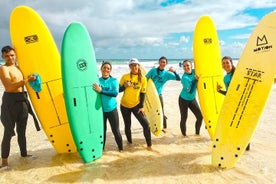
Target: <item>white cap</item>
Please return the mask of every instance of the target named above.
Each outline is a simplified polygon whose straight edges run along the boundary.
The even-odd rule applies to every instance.
[[[140,64],[138,59],[136,58],[131,58],[129,61],[129,65],[134,64]]]

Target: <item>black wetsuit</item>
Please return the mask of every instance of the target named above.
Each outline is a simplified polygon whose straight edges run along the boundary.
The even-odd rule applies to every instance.
[[[119,150],[123,150],[123,144],[122,137],[120,133],[119,124],[119,118],[117,108],[113,109],[115,110],[109,112],[105,112],[103,113],[104,119],[104,143],[103,148],[105,147],[106,137],[107,125],[107,121],[108,119],[111,127],[111,129],[115,138],[115,140],[118,146]]]
[[[1,117],[1,121],[4,127],[4,132],[1,147],[1,157],[4,158],[8,158],[10,151],[10,145],[11,139],[15,134],[14,129],[16,124],[16,130],[18,138],[18,142],[21,154],[23,157],[27,156],[26,141],[26,137],[25,135],[28,116],[29,110],[29,105],[30,105],[28,101],[27,94],[24,92],[20,92],[14,93],[4,92],[3,97],[2,95]]]
[[[129,143],[132,143],[131,125],[131,112],[135,116],[140,123],[143,128],[143,133],[146,140],[147,146],[152,146],[151,138],[151,134],[149,126],[149,123],[145,116],[141,113],[138,113],[139,107],[140,109],[139,103],[138,105],[132,108],[127,108],[121,105],[120,104],[120,108],[125,124],[125,132],[127,139]]]

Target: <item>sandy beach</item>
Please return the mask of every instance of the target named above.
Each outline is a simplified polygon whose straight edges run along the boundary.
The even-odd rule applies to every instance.
[[[211,159],[212,143],[209,138],[207,131],[202,124],[200,137],[194,135],[194,118],[193,113],[189,112],[187,132],[188,137],[184,138],[181,134],[179,126],[180,116],[178,105],[178,98],[181,88],[180,82],[174,81],[169,81],[164,88],[163,94],[165,105],[165,111],[168,118],[168,127],[166,132],[157,137],[152,134],[153,151],[146,151],[146,145],[141,126],[134,117],[132,129],[133,135],[133,145],[127,144],[122,117],[119,110],[120,120],[120,127],[124,142],[124,151],[121,153],[117,151],[117,147],[109,125],[105,150],[101,158],[92,163],[84,164],[78,153],[68,154],[57,154],[47,139],[43,131],[37,132],[30,115],[27,130],[27,141],[29,153],[37,156],[38,158],[34,160],[21,159],[17,142],[17,137],[13,137],[9,162],[11,169],[7,171],[0,171],[0,182],[3,183],[71,183],[121,183],[196,183],[218,184],[222,183],[247,184],[276,183],[276,153],[276,146],[275,142],[276,136],[276,126],[274,125],[276,121],[276,88],[274,87],[255,133],[251,141],[251,150],[244,153],[234,168],[227,170],[217,169],[211,165]],[[2,139],[3,129],[1,124],[0,129],[1,140]],[[122,94],[117,97],[119,102]],[[1,83],[1,93],[4,91]]]

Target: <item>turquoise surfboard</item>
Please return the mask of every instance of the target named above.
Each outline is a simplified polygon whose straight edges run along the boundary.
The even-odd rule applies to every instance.
[[[77,22],[72,22],[67,28],[63,37],[61,49],[62,60],[62,78],[66,108],[71,132],[79,153],[85,163],[93,161],[101,157],[103,149],[103,116],[102,105],[100,95],[95,91],[94,91],[92,86],[95,82],[99,84],[95,54],[91,39],[85,26]]]

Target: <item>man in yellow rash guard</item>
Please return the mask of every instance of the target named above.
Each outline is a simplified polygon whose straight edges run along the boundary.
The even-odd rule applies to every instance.
[[[119,84],[120,88],[119,91],[124,93],[121,99],[120,109],[124,120],[125,128],[125,132],[127,139],[129,143],[132,143],[131,126],[131,112],[135,116],[140,123],[143,128],[143,133],[146,140],[148,150],[151,150],[151,135],[148,121],[145,115],[143,105],[145,97],[146,89],[147,85],[147,81],[146,77],[141,74],[139,59],[133,58],[129,61],[130,73],[124,74],[121,79]]]

